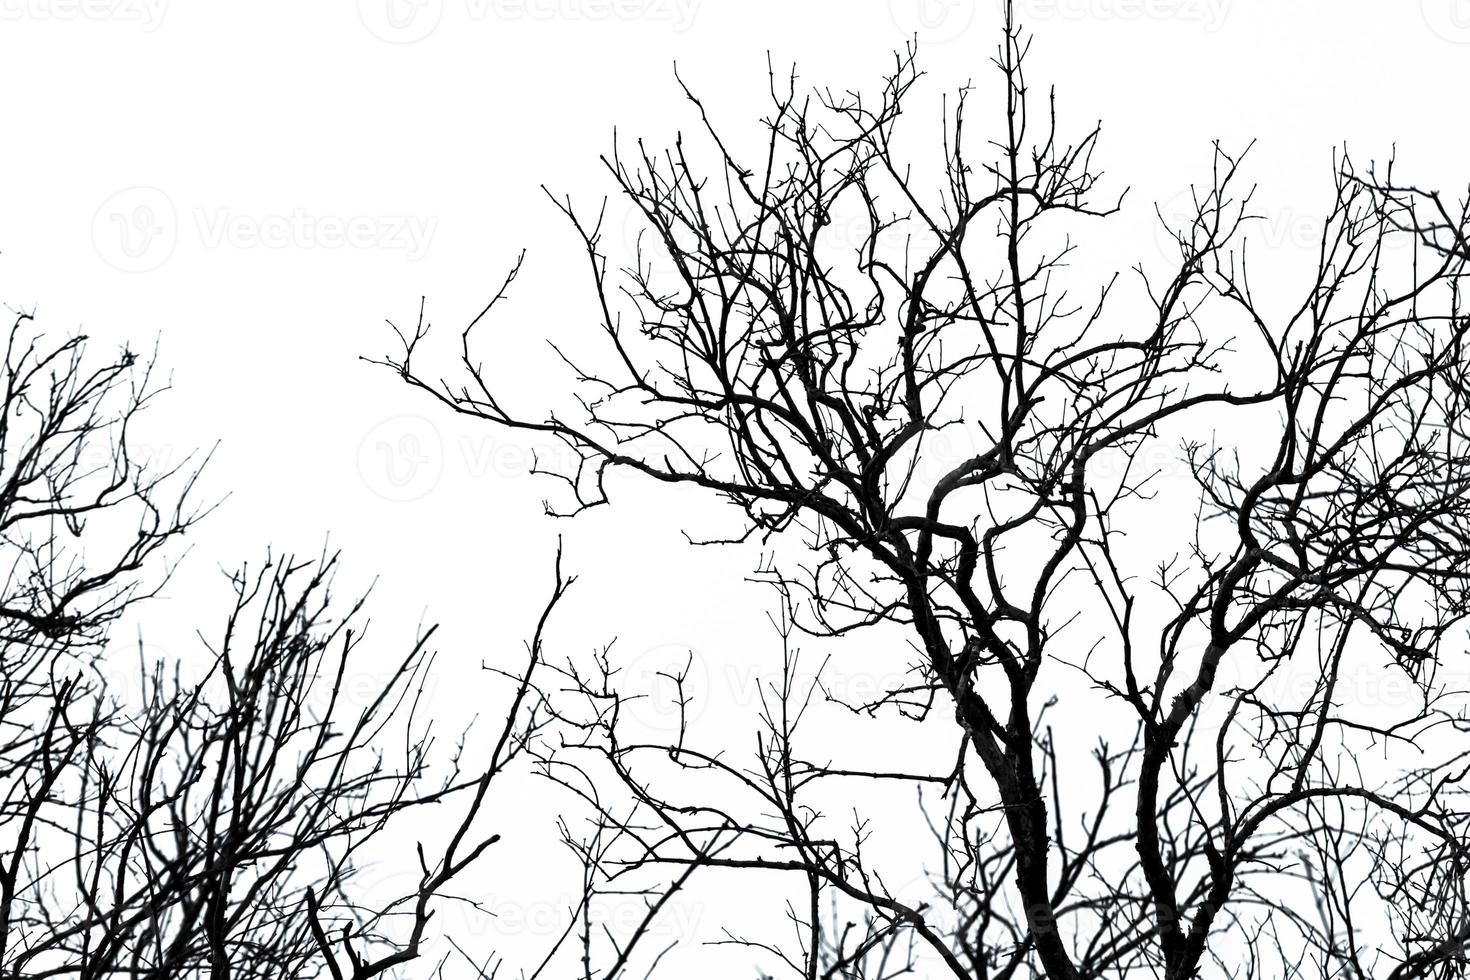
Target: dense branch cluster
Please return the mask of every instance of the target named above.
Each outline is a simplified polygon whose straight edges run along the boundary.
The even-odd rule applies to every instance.
[[[698,875],[782,874],[798,941],[741,940],[800,977],[1106,977],[1299,976],[1406,978],[1457,975],[1470,939],[1463,801],[1465,697],[1444,665],[1463,652],[1470,547],[1469,318],[1460,297],[1470,253],[1467,206],[1342,159],[1311,271],[1289,307],[1257,300],[1249,260],[1251,193],[1240,187],[1239,158],[1217,146],[1210,180],[1195,190],[1192,218],[1171,229],[1172,265],[1078,285],[1076,238],[1096,234],[1119,201],[1098,197],[1097,128],[1066,138],[1050,97],[1031,90],[1023,68],[1028,41],[1009,15],[996,60],[1003,95],[993,120],[974,121],[969,90],[947,105],[939,173],[904,156],[903,111],[920,76],[913,48],[901,53],[877,97],[800,90],[773,71],[763,147],[743,153],[686,88],[701,142],[613,152],[606,169],[647,230],[621,274],[604,239],[607,207],[593,219],[557,200],[582,242],[601,316],[601,349],[557,349],[577,380],[578,404],[525,413],[505,401],[480,338],[521,265],[459,338],[457,375],[424,374],[424,317],[384,364],[455,412],[565,442],[581,464],[560,473],[575,510],[607,503],[604,476],[613,467],[708,491],[740,508],[747,538],[799,544],[802,560],[768,560],[761,573],[777,587],[783,641],[905,629],[919,658],[904,682],[851,709],[910,749],[899,768],[801,754],[796,731],[832,698],[795,680],[794,652],[763,688],[756,758],[740,763],[681,724],[668,741],[626,733],[613,666],[563,667],[552,709],[571,733],[545,766],[594,813],[588,835],[567,834],[589,868],[586,898],[634,887],[649,913],[627,936],[585,935],[582,976],[624,976],[651,923]],[[902,890],[876,866],[876,829],[841,805],[875,783],[914,794],[924,813],[928,875]],[[1139,541],[1188,494],[1192,530],[1158,560]],[[1391,699],[1357,696],[1364,676],[1401,692]],[[1086,724],[1052,725],[1057,703]]]
[[[479,828],[491,781],[522,753],[544,719],[525,671],[516,671],[507,718],[490,747],[470,739],[436,772],[421,698],[432,659],[428,629],[387,669],[364,658],[362,600],[343,606],[330,597],[336,556],[303,562],[277,557],[227,576],[232,600],[219,629],[201,629],[196,659],[151,659],[123,649],[108,634],[123,613],[162,588],[170,570],[166,549],[211,509],[193,504],[196,468],[150,471],[130,441],[139,414],[157,394],[148,367],[128,352],[95,366],[84,337],[51,342],[21,313],[10,327],[0,385],[0,554],[7,574],[0,593],[0,976],[7,978],[353,978],[387,976],[421,955],[437,897],[499,838]],[[455,813],[442,844],[420,843],[406,894],[368,901],[359,879],[365,864],[403,852],[403,814],[434,806]],[[451,951],[483,973],[494,961],[494,950]],[[567,584],[558,571],[553,606]],[[538,630],[530,667],[542,656]]]

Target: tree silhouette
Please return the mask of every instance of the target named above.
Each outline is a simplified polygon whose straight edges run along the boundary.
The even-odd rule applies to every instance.
[[[541,651],[541,627],[530,646],[530,666],[516,673],[505,720],[489,747],[467,738],[447,763],[436,767],[420,700],[432,659],[428,629],[385,672],[375,673],[361,655],[363,600],[341,606],[329,594],[337,557],[302,562],[278,557],[228,575],[232,601],[220,630],[201,629],[202,668],[121,653],[108,631],[126,609],[159,592],[173,567],[166,549],[210,510],[192,503],[198,469],[191,464],[156,472],[142,462],[130,439],[137,417],[158,393],[148,366],[127,352],[94,365],[85,337],[49,342],[22,313],[8,332],[0,425],[0,550],[6,571],[0,604],[0,975],[8,978],[365,978],[389,975],[421,954],[436,898],[499,838],[479,827],[490,781],[522,754],[546,717],[528,685]],[[403,850],[402,815],[436,804],[459,813],[444,844],[419,843],[408,893],[365,901],[362,854],[381,860],[384,840]],[[548,614],[568,584],[558,569]]]
[[[1219,147],[1186,221],[1170,227],[1171,265],[1086,282],[1071,261],[1121,203],[1100,190],[1097,127],[1069,137],[1022,70],[1029,42],[1009,9],[997,57],[1002,99],[994,119],[974,120],[970,90],[945,103],[943,143],[914,146],[900,122],[920,75],[913,46],[898,54],[878,96],[800,89],[773,69],[763,147],[746,154],[685,87],[700,136],[659,151],[618,146],[603,163],[646,230],[621,275],[606,243],[607,205],[592,217],[553,197],[580,239],[601,318],[595,338],[556,349],[575,378],[575,405],[512,406],[481,331],[506,300],[522,261],[456,339],[457,365],[433,371],[424,312],[383,364],[458,414],[564,442],[580,465],[550,473],[566,487],[564,515],[607,503],[605,475],[614,468],[706,491],[740,509],[743,539],[767,541],[787,667],[761,688],[761,729],[752,763],[704,746],[685,724],[666,742],[627,734],[613,665],[563,666],[553,710],[573,734],[545,766],[592,808],[590,831],[567,834],[589,868],[584,903],[622,887],[645,895],[649,918],[626,936],[583,934],[581,976],[626,976],[651,922],[696,875],[784,875],[797,939],[731,937],[803,977],[1049,978],[1243,976],[1449,977],[1463,972],[1470,925],[1465,883],[1465,699],[1452,667],[1463,646],[1470,536],[1466,334],[1467,205],[1341,158],[1310,275],[1270,286],[1292,302],[1257,301],[1248,253],[1252,193],[1241,187],[1240,156]],[[803,755],[798,739],[838,697],[801,679],[791,641],[798,631],[823,642],[874,633],[906,680],[849,707],[887,745],[911,746],[892,770],[865,753]],[[852,814],[870,789],[918,801],[927,876],[903,887],[881,868],[882,817]],[[1147,536],[1186,494],[1193,527],[1155,559]],[[1353,687],[1365,678],[1394,695],[1363,697]]]

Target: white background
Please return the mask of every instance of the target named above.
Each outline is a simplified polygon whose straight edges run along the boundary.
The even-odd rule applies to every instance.
[[[755,553],[687,549],[678,528],[720,528],[721,512],[690,497],[616,481],[615,506],[561,525],[541,517],[541,499],[556,488],[525,476],[531,441],[451,419],[359,357],[387,350],[386,318],[410,323],[424,294],[432,321],[454,328],[480,307],[520,248],[530,249],[525,272],[495,327],[505,353],[486,358],[523,406],[560,398],[566,378],[546,361],[539,337],[584,335],[593,321],[577,240],[538,189],[544,183],[593,207],[611,187],[597,160],[618,132],[658,144],[696,122],[675,89],[672,65],[732,127],[752,127],[763,108],[766,52],[813,84],[872,89],[895,48],[917,32],[929,78],[910,108],[937,117],[940,94],[969,78],[993,94],[997,11],[989,0],[354,0],[230,3],[171,0],[0,0],[0,115],[6,144],[0,198],[0,300],[36,311],[46,327],[149,348],[157,337],[175,389],[159,402],[146,432],[147,450],[163,461],[220,443],[201,492],[230,499],[197,534],[179,577],[147,617],[150,643],[184,657],[191,629],[212,629],[224,597],[212,569],[278,550],[344,549],[351,592],[377,577],[378,640],[387,649],[422,617],[444,621],[442,656],[460,666],[514,653],[545,593],[556,535],[566,534],[570,567],[583,574],[558,640],[569,653],[616,635],[628,654],[696,648],[713,694],[770,639],[759,591],[741,581]],[[1329,197],[1333,148],[1346,142],[1358,158],[1385,157],[1396,143],[1402,175],[1458,195],[1467,180],[1464,94],[1470,81],[1470,1],[1449,0],[1024,0],[1022,17],[1037,36],[1031,81],[1058,85],[1064,121],[1105,121],[1099,161],[1117,189],[1132,186],[1122,215],[1098,233],[1118,235],[1117,266],[1161,261],[1151,212],[1206,175],[1212,139],[1236,150],[1257,139],[1247,174],[1260,182],[1258,244],[1287,263],[1310,239]],[[434,706],[448,716],[495,706],[471,679],[436,685]],[[535,800],[508,806],[507,825],[547,826]]]

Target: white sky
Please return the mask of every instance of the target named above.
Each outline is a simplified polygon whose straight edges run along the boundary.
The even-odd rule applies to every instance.
[[[175,383],[147,430],[151,450],[170,458],[220,442],[204,491],[231,499],[201,531],[167,606],[164,649],[179,650],[187,627],[212,627],[221,600],[210,567],[258,556],[266,545],[314,552],[329,533],[357,586],[379,576],[379,618],[403,631],[422,615],[445,622],[445,654],[467,664],[519,643],[545,590],[555,535],[566,534],[570,567],[584,575],[564,634],[572,648],[616,635],[634,652],[694,646],[711,665],[712,684],[769,639],[758,591],[741,583],[751,553],[687,550],[677,529],[712,512],[687,497],[618,482],[616,506],[566,525],[543,519],[539,503],[554,487],[525,477],[526,439],[449,420],[385,373],[357,360],[386,350],[385,317],[409,321],[426,293],[432,320],[451,328],[480,306],[520,247],[531,255],[498,328],[510,351],[499,366],[526,406],[563,377],[520,368],[517,350],[541,364],[538,337],[571,334],[592,321],[577,241],[537,188],[543,182],[592,205],[610,186],[597,161],[613,132],[662,140],[692,120],[673,86],[673,62],[719,117],[743,128],[762,110],[766,50],[814,84],[871,88],[895,48],[918,31],[931,80],[913,95],[912,112],[937,114],[940,94],[969,77],[986,90],[997,21],[994,0],[373,0],[218,2],[151,0],[0,0],[0,119],[7,144],[0,196],[0,300],[37,309],[45,326],[148,347],[157,335]],[[1234,149],[1258,139],[1248,174],[1260,181],[1265,243],[1289,261],[1328,200],[1332,149],[1345,142],[1364,160],[1398,146],[1400,175],[1458,194],[1465,185],[1464,94],[1470,81],[1470,0],[1026,0],[1020,6],[1037,37],[1031,81],[1058,85],[1064,121],[1105,120],[1099,163],[1131,196],[1117,224],[1121,265],[1157,260],[1146,225],[1154,201],[1167,202],[1206,172],[1212,138]],[[454,683],[435,694],[446,713],[480,707],[484,691]]]

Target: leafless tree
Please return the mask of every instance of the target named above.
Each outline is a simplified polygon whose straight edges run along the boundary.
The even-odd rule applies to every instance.
[[[210,509],[194,505],[196,468],[148,469],[131,442],[139,415],[159,391],[147,366],[128,353],[94,364],[84,337],[48,342],[27,313],[16,316],[8,337],[0,415],[0,545],[7,576],[0,596],[0,974],[7,978],[230,978],[405,976],[400,968],[421,956],[437,900],[499,838],[483,826],[490,781],[522,754],[546,717],[530,687],[546,616],[530,646],[530,664],[505,674],[512,682],[506,718],[488,745],[469,736],[435,765],[430,726],[420,713],[433,629],[425,630],[385,672],[358,652],[363,638],[363,600],[342,606],[330,598],[336,556],[301,562],[278,558],[227,576],[233,599],[221,630],[201,629],[201,656],[185,664],[130,655],[108,636],[119,615],[156,593],[171,569],[168,547]],[[406,895],[366,890],[360,872],[381,853],[389,825],[402,826],[402,814],[430,810],[455,813],[443,842],[423,841],[407,869]],[[414,964],[417,976],[442,968],[450,953]],[[393,830],[386,839],[412,850],[411,828]],[[548,615],[568,583],[558,568]],[[475,970],[489,976],[490,954],[478,953]]]
[[[942,144],[909,141],[905,109],[920,78],[913,47],[899,53],[879,93],[812,91],[772,70],[763,145],[751,153],[684,88],[699,134],[663,150],[619,145],[603,163],[647,231],[620,274],[606,205],[592,217],[553,197],[583,244],[601,340],[556,348],[575,379],[575,405],[510,405],[482,331],[504,303],[522,262],[454,341],[456,364],[440,370],[424,314],[383,364],[454,412],[566,444],[581,464],[558,472],[574,511],[607,503],[604,476],[614,468],[705,491],[739,508],[743,539],[764,543],[787,666],[764,685],[756,758],[742,763],[683,724],[667,741],[628,735],[614,660],[561,665],[556,715],[574,734],[546,771],[582,795],[594,816],[587,831],[567,831],[588,865],[587,903],[616,890],[643,895],[649,919],[624,936],[584,929],[579,977],[627,976],[655,918],[703,875],[784,876],[795,936],[729,937],[803,978],[1193,976],[1407,978],[1463,976],[1470,933],[1462,778],[1468,766],[1462,660],[1470,547],[1469,319],[1460,295],[1470,254],[1468,205],[1340,157],[1312,269],[1256,298],[1249,259],[1252,192],[1241,186],[1239,155],[1218,146],[1189,218],[1167,231],[1178,252],[1163,271],[1145,264],[1087,283],[1079,252],[1121,203],[1100,189],[1097,127],[1066,136],[1052,95],[1031,89],[1023,69],[1029,42],[1008,9],[998,56],[997,112],[976,121],[969,89],[944,103]],[[801,678],[792,641],[798,629],[819,643],[875,633],[905,680],[858,704]],[[853,811],[872,786],[916,799],[929,843],[908,835],[899,850],[923,856],[928,874],[906,885],[882,868],[884,828]],[[802,753],[800,737],[839,701],[904,753],[891,769],[864,748],[845,758]],[[1185,495],[1193,518],[1160,558],[1147,545]]]

